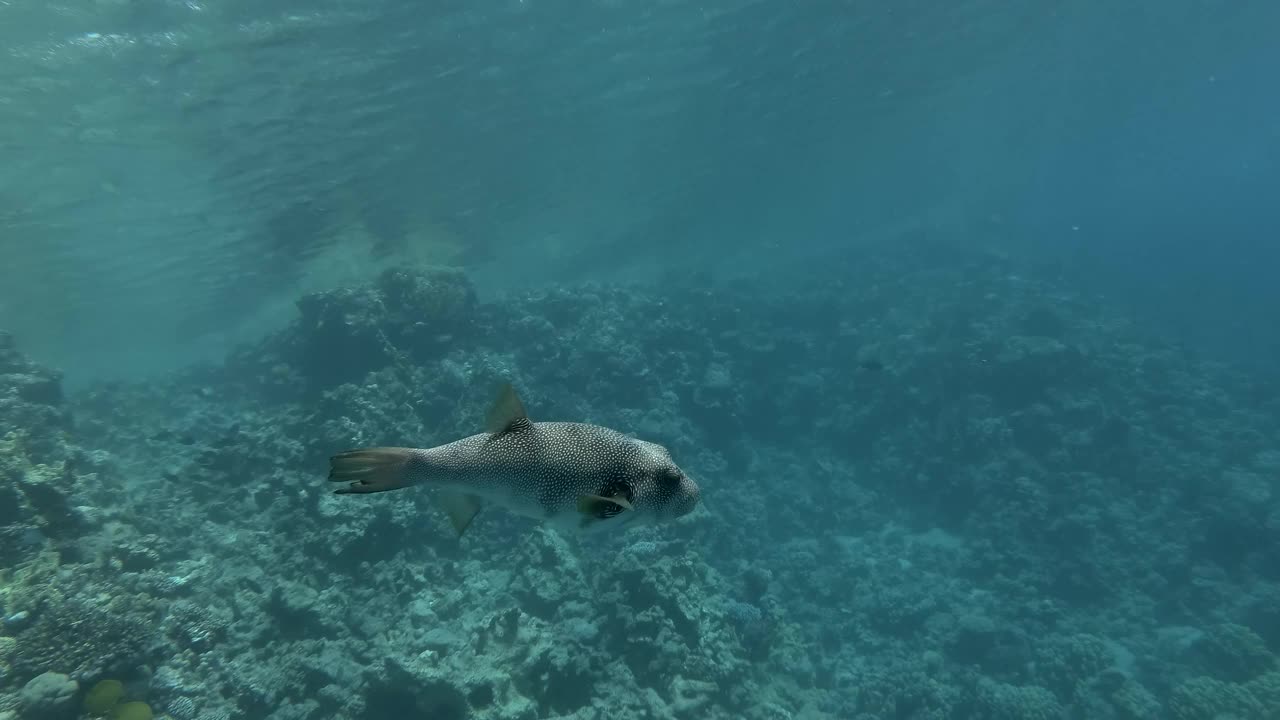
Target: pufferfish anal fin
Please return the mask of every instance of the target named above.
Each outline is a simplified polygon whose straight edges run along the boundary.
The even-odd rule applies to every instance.
[[[451,491],[439,491],[437,498],[437,502],[446,513],[459,538],[463,535],[476,515],[482,508],[482,501],[477,496]]]
[[[510,383],[505,383],[488,412],[486,418],[486,431],[492,435],[498,435],[527,428],[530,424],[523,405],[514,388]]]

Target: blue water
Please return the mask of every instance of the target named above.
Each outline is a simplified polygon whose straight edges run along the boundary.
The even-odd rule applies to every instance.
[[[285,718],[1148,718],[1280,718],[1280,575],[1279,285],[1280,5],[1257,0],[1140,2],[568,1],[0,1],[0,476],[0,613],[0,717],[84,717],[96,682],[119,678],[127,691],[101,712],[137,699],[178,720]],[[675,527],[620,534],[599,547],[507,518],[479,522],[473,540],[453,541],[426,493],[334,506],[322,481],[327,457],[354,444],[434,445],[477,430],[495,386],[513,380],[537,418],[597,422],[662,443],[703,482],[706,513]],[[58,627],[78,617],[110,625],[86,657],[60,657]]]

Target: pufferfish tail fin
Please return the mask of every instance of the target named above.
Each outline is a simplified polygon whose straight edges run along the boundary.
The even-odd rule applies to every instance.
[[[404,488],[412,484],[406,467],[414,452],[412,448],[390,447],[375,447],[347,451],[331,457],[328,479],[333,482],[349,482],[349,486],[335,490],[335,494],[374,493]]]
[[[407,466],[412,459],[414,450],[410,448],[390,447],[376,447],[347,451],[331,457],[329,481],[350,483],[347,487],[337,489],[334,494],[364,494],[388,491],[403,488],[414,484]],[[437,492],[436,503],[446,512],[458,537],[462,536],[476,515],[482,508],[482,500],[476,496],[451,490],[442,489]]]

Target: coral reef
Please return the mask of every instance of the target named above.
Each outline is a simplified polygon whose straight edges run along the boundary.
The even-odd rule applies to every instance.
[[[19,694],[19,702],[24,717],[34,720],[53,720],[70,717],[74,711],[74,700],[79,691],[79,684],[63,673],[45,672],[35,677],[25,684]]]
[[[295,324],[213,366],[142,384],[98,385],[65,400],[53,374],[25,361],[7,338],[0,347],[0,568],[0,712],[76,712],[97,682],[119,679],[118,703],[137,702],[177,720],[370,720],[388,717],[473,720],[1086,718],[1104,720],[1280,717],[1280,575],[1268,549],[1279,546],[1280,394],[1261,380],[1167,346],[1098,303],[1002,259],[882,252],[839,257],[798,277],[782,272],[711,286],[553,288],[483,301],[458,271],[395,269],[370,285],[303,297]],[[357,499],[330,495],[322,477],[327,456],[346,447],[379,444],[433,445],[479,429],[489,394],[501,379],[512,379],[541,418],[601,422],[663,444],[703,484],[706,508],[673,525],[591,537],[565,536],[503,513],[482,513],[463,541],[455,539],[422,488]]]

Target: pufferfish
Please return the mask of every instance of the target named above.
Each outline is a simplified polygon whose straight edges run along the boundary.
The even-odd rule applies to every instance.
[[[376,447],[346,451],[330,458],[329,481],[349,483],[336,494],[378,493],[417,485],[433,487],[459,538],[479,512],[487,503],[563,528],[588,531],[679,518],[694,510],[700,499],[700,487],[674,463],[666,448],[598,425],[569,422],[531,422],[514,388],[506,383],[487,414],[486,431],[432,448]]]

